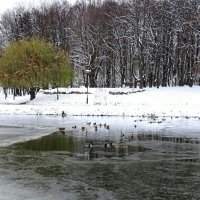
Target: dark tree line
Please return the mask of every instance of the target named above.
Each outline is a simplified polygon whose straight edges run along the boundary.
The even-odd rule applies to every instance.
[[[66,1],[59,1],[52,4],[42,4],[40,7],[28,9],[22,7],[8,11],[2,15],[0,24],[1,32],[1,50],[10,42],[21,39],[33,37],[39,37],[44,38],[53,43],[56,48],[65,50],[69,52],[71,63],[75,71],[76,76],[76,80],[74,84],[80,85],[86,82],[86,69],[90,70],[89,77],[90,87],[117,87],[125,84],[143,87],[173,86],[177,85],[181,86],[186,85],[192,86],[193,84],[200,85],[200,7],[199,0],[144,0],[116,1],[109,0],[105,1],[91,1],[87,3],[83,1],[72,6]]]

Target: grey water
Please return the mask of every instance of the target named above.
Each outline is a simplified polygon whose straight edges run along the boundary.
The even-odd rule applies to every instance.
[[[13,199],[20,200],[26,199],[35,200],[71,200],[81,199],[85,200],[102,199],[131,199],[136,200],[167,199],[200,199],[200,119],[158,119],[154,120],[145,118],[99,118],[89,117],[83,118],[79,117],[62,119],[58,117],[35,117],[31,116],[27,117],[20,117],[0,120],[0,200],[9,200]],[[106,123],[109,128],[103,125]]]

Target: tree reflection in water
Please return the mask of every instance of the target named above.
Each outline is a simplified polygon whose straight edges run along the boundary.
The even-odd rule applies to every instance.
[[[77,129],[72,131],[56,132],[38,139],[33,140],[16,144],[4,149],[0,149],[0,169],[10,176],[13,181],[16,181],[25,187],[29,187],[36,191],[38,188],[42,190],[45,197],[46,193],[53,195],[58,194],[63,200],[70,193],[78,195],[78,199],[158,199],[200,199],[200,182],[199,176],[200,172],[199,145],[199,138],[185,137],[181,137],[164,134],[135,132],[120,134],[116,137],[111,134],[109,135],[92,132],[80,132],[80,134],[76,134]]]

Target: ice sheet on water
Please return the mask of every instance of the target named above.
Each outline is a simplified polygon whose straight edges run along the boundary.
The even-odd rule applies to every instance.
[[[49,199],[64,200],[62,199],[68,200],[77,199],[76,195],[72,193],[68,193],[60,191],[59,192],[55,191],[52,191],[48,193],[43,190],[38,190],[40,189],[35,190],[32,188],[24,187],[21,185],[17,184],[17,182],[15,181],[9,181],[5,179],[0,176],[0,200],[43,200],[51,200]]]

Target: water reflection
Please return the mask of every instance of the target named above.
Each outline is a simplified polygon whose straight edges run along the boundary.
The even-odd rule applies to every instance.
[[[16,149],[25,149],[35,151],[65,151],[70,154],[67,154],[80,159],[93,160],[91,159],[106,157],[104,158],[120,157],[122,158],[130,155],[136,152],[144,152],[150,150],[141,146],[128,144],[121,140],[118,142],[114,142],[114,140],[109,140],[102,138],[97,140],[97,139],[74,137],[72,132],[64,132],[58,131],[60,132],[55,132],[47,136],[42,137],[38,139],[32,140],[26,142],[18,143],[12,146]]]
[[[17,148],[33,150],[40,151],[68,151],[74,153],[75,151],[75,146],[78,147],[80,142],[71,136],[69,135],[64,135],[59,132],[56,132],[47,136],[42,137],[38,139],[32,140],[25,142],[19,143],[15,145]],[[76,144],[76,145],[74,144],[75,142]]]
[[[200,199],[200,158],[199,139],[190,137],[183,136],[169,135],[161,133],[140,132],[118,133],[118,138],[113,135],[101,134],[87,131],[78,133],[76,129],[75,131],[56,132],[38,139],[19,143],[6,148],[0,148],[0,175],[8,176],[12,182],[16,182],[26,188],[30,188],[34,191],[38,191],[49,199],[73,200],[106,199],[112,199],[116,200],[127,199],[143,200],[148,199],[164,199],[168,200],[175,199]],[[41,199],[32,195],[32,199]]]
[[[135,133],[127,135],[122,134],[121,137],[120,142],[129,141],[159,141],[170,142],[180,144],[184,143],[186,144],[190,143],[191,144],[199,144],[200,142],[199,138],[195,138],[183,136],[179,136],[169,135],[158,133],[150,133],[152,134],[146,133],[140,133],[136,134]]]
[[[188,155],[189,150],[193,152],[199,151],[199,142],[198,138],[181,137],[169,136],[161,134],[147,134],[143,133],[131,134],[121,134],[121,137],[119,139],[113,138],[100,137],[96,138],[88,134],[87,131],[85,137],[78,137],[74,135],[74,132],[68,132],[58,131],[46,136],[37,139],[15,144],[12,146],[16,149],[20,149],[36,151],[57,151],[66,152],[68,156],[73,157],[79,160],[91,160],[98,159],[102,158],[107,159],[117,158],[129,160],[137,155],[140,155],[140,159],[147,159],[144,155],[155,155],[155,152],[166,155],[164,156],[170,158],[177,154],[182,151],[182,155]],[[184,144],[190,144],[190,146],[184,146]],[[163,143],[154,143],[157,141],[161,142]],[[197,160],[193,158],[188,160]],[[145,152],[147,154],[140,154]],[[178,158],[177,161],[182,159]],[[182,160],[187,160],[185,158]]]

